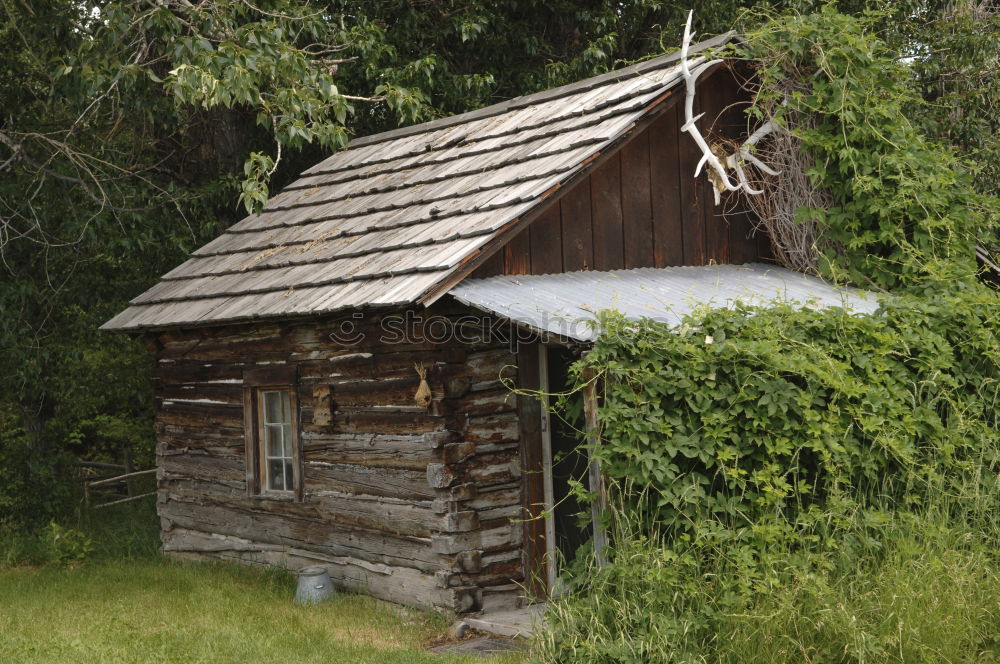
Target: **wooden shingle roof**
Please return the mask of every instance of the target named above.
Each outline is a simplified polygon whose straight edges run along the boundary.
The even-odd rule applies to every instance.
[[[515,230],[562,185],[588,167],[598,154],[617,145],[635,129],[636,122],[683,83],[676,53],[587,80],[449,118],[366,137],[304,172],[301,177],[269,200],[260,215],[250,215],[195,252],[189,260],[163,276],[159,283],[131,301],[130,306],[101,327],[109,331],[139,331],[313,315],[363,307],[428,303],[441,296],[488,243]],[[724,44],[730,34],[691,47],[703,51]],[[706,59],[697,56],[690,64],[704,68]]]

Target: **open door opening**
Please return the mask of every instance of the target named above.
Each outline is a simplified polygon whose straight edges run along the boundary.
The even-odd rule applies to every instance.
[[[591,537],[585,520],[580,517],[588,509],[572,489],[573,484],[588,487],[588,459],[582,446],[585,442],[583,431],[582,396],[577,393],[571,396],[569,408],[559,414],[543,409],[543,463],[549,469],[545,482],[550,485],[547,498],[547,520],[551,522],[550,535],[552,539],[547,547],[550,568],[549,591],[554,590],[559,565],[573,562],[577,552]],[[543,374],[548,387],[543,391],[554,394],[565,392],[569,387],[569,366],[577,359],[567,348],[559,346],[543,346]],[[556,397],[548,397],[550,407]],[[548,438],[547,451],[544,439],[546,433]]]
[[[560,567],[574,560],[583,546],[592,540],[600,563],[605,542],[605,535],[596,516],[603,512],[603,498],[588,504],[577,497],[572,487],[579,486],[603,496],[601,475],[596,462],[588,457],[586,443],[596,441],[596,392],[593,384],[573,394],[569,408],[556,414],[548,411],[557,398],[547,396],[570,390],[569,368],[579,357],[570,348],[557,345],[532,344],[518,353],[519,385],[525,392],[518,396],[521,443],[522,491],[525,518],[523,522],[523,559],[526,588],[530,597],[540,600],[558,593]]]

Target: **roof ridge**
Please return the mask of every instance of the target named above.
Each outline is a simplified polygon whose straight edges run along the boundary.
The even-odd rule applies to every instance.
[[[606,83],[620,80],[662,68],[666,65],[680,61],[680,51],[678,50],[580,81],[509,99],[495,104],[459,114],[357,138],[349,143],[346,150],[379,143],[433,130],[445,128],[473,120],[499,115],[512,110],[595,88]],[[723,34],[690,46],[688,52],[692,54],[724,45],[736,36],[735,30]]]

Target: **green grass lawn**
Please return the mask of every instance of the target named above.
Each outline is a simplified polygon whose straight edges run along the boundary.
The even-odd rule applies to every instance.
[[[74,569],[49,567],[0,569],[0,661],[21,663],[50,662],[182,662],[189,664],[199,662],[392,663],[396,664],[482,662],[480,658],[445,657],[424,652],[423,643],[448,625],[442,617],[397,607],[362,596],[343,594],[314,608],[293,606],[294,578],[287,573],[242,567],[234,564],[184,563],[145,559],[86,563]],[[505,656],[485,660],[505,664],[523,661],[521,656]]]
[[[0,663],[160,663],[294,663],[381,664],[460,663],[520,664],[527,660],[521,653],[484,658],[434,655],[423,650],[426,641],[444,632],[449,624],[444,616],[396,606],[367,597],[343,593],[316,607],[299,607],[292,604],[296,583],[294,576],[282,570],[253,568],[229,563],[184,563],[163,559],[158,552],[157,522],[151,505],[123,506],[96,516],[83,527],[94,546],[83,563],[70,567],[41,563],[49,557],[45,536],[0,532]]]

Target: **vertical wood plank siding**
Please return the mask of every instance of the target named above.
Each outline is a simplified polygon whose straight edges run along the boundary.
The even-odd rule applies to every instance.
[[[563,250],[563,271],[575,271],[592,269],[594,264],[592,227],[590,196],[590,178],[583,180],[580,184],[559,200],[561,219],[561,239]]]
[[[680,122],[676,107],[669,111],[649,128],[650,159],[651,181],[656,183],[651,189],[653,224],[653,239],[654,267],[664,267],[684,265],[684,221],[681,204],[681,184],[683,179],[677,152],[677,145]]]
[[[721,206],[714,206],[712,185],[703,172],[696,180],[693,173],[701,155],[692,139],[678,130],[683,123],[683,104],[678,102],[597,167],[594,172],[559,196],[531,226],[498,251],[500,258],[487,261],[472,276],[477,278],[503,274],[542,274],[590,269],[600,270],[750,262],[770,256],[768,239],[754,235],[751,215],[738,211],[746,206],[737,197],[725,195]],[[731,69],[722,68],[701,82],[695,102],[695,113],[706,112],[699,124],[706,136],[736,139],[746,135],[746,97]]]
[[[545,274],[561,272],[563,264],[561,232],[560,205],[553,205],[543,212],[541,216],[529,226],[531,259],[530,260],[530,270],[532,274]]]
[[[611,270],[624,265],[624,238],[622,202],[622,192],[621,153],[619,152],[599,166],[590,177],[591,185],[591,205],[592,209],[594,270]]]
[[[464,342],[439,337],[449,322],[472,312],[444,305],[418,313],[424,320],[413,324],[415,339],[390,339],[403,329],[401,315],[338,319],[294,325],[266,324],[161,334],[155,379],[157,414],[158,507],[165,550],[181,558],[210,556],[260,564],[278,564],[293,570],[312,564],[323,564],[339,586],[404,604],[434,606],[460,611],[511,604],[524,577],[521,559],[522,523],[510,521],[521,514],[519,453],[520,437],[515,399],[501,381],[503,371],[513,378],[516,359],[506,343],[479,339],[466,328]],[[248,368],[296,366],[303,481],[301,500],[260,497],[246,470],[244,373]],[[332,424],[313,425],[313,389],[320,384],[331,387]],[[415,406],[412,399],[419,383],[413,362],[423,362],[434,397],[429,409]],[[345,322],[366,337],[354,345],[337,344],[330,337]]]
[[[621,195],[623,219],[628,221],[623,224],[624,268],[650,267],[655,265],[653,247],[652,191],[649,146],[649,131],[647,130],[625,145],[621,151]]]

